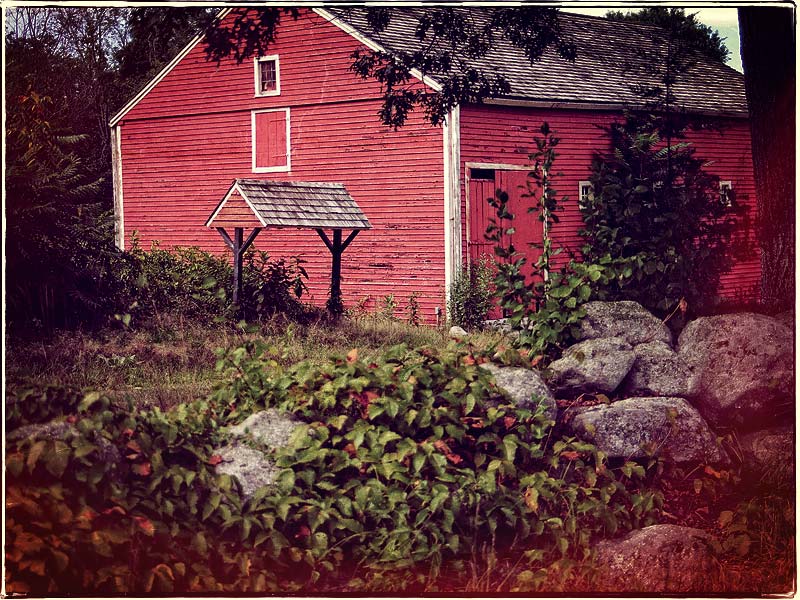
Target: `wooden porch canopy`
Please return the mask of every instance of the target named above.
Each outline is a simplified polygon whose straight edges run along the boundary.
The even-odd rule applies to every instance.
[[[242,281],[241,275],[243,254],[256,238],[262,228],[291,228],[314,229],[332,254],[331,291],[329,309],[333,312],[341,312],[341,257],[344,251],[360,231],[371,228],[370,222],[341,183],[295,182],[283,182],[249,179],[235,179],[228,191],[207,220],[205,226],[216,228],[234,255],[234,304],[239,305]],[[243,231],[252,226],[252,230],[245,241]],[[345,228],[350,231],[346,239],[342,241],[342,232]],[[332,230],[332,240],[325,232],[326,228]],[[228,230],[234,231],[232,238]]]

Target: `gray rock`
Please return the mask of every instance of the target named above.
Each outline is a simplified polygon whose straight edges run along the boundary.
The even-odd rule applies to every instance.
[[[608,393],[613,392],[626,376],[634,362],[635,355],[630,346],[621,338],[603,338],[586,340],[568,348],[559,360],[553,362],[549,367],[552,374],[548,383],[556,395],[578,395],[585,392],[595,392]]]
[[[265,445],[270,448],[278,448],[286,446],[292,434],[297,427],[303,425],[294,416],[274,409],[270,408],[252,414],[240,424],[229,429],[231,435],[240,437],[249,436],[257,442]]]
[[[653,396],[688,397],[691,372],[672,348],[661,340],[637,345],[633,350],[636,356],[633,366],[620,387],[620,391],[623,395],[632,396]]]
[[[453,338],[464,338],[468,336],[468,333],[464,329],[459,326],[454,325],[450,328],[449,332],[449,336]]]
[[[34,438],[48,440],[67,440],[80,435],[80,434],[75,426],[65,421],[51,421],[49,422],[25,425],[13,430],[7,434],[7,441],[15,441],[30,438]]]
[[[667,344],[672,345],[672,335],[667,326],[638,303],[631,301],[608,302],[594,301],[582,305],[587,314],[581,322],[580,339],[589,339],[619,337],[632,346],[653,341],[662,341]]]
[[[275,464],[265,453],[236,441],[231,444],[214,451],[223,459],[216,467],[217,474],[226,474],[232,476],[240,483],[244,497],[249,498],[258,490],[266,486],[274,485],[280,470]]]
[[[735,426],[752,430],[777,421],[780,417],[794,412],[793,340],[791,330],[775,319],[750,312],[699,318],[689,323],[679,337],[679,355],[693,372],[690,381],[690,398],[712,426]]]
[[[62,420],[55,420],[45,423],[26,425],[15,429],[7,434],[6,441],[16,441],[30,438],[44,440],[59,440],[69,442],[74,438],[82,435],[75,425]],[[93,431],[86,435],[88,441],[97,447],[96,461],[108,464],[116,465],[121,462],[121,455],[116,446],[98,432]]]
[[[660,524],[633,531],[622,539],[602,541],[596,545],[595,563],[601,570],[602,576],[598,577],[599,592],[618,592],[652,594],[678,594],[714,592],[719,585],[719,566],[714,556],[714,540],[707,532],[698,529],[668,524]]]
[[[498,331],[498,332],[506,334],[511,334],[515,333],[512,327],[509,323],[507,318],[500,318],[502,319],[485,320],[483,323],[484,328],[488,330]]]
[[[698,462],[723,464],[729,462],[726,455],[716,442],[716,437],[698,412],[682,398],[641,397],[625,399],[605,405],[573,409],[568,410],[569,427],[576,436],[594,444],[611,458],[645,458],[649,451],[677,463]]]
[[[213,452],[222,458],[222,462],[215,468],[218,474],[227,474],[237,479],[242,487],[243,496],[248,499],[260,488],[272,485],[280,471],[266,451],[258,450],[245,444],[245,440],[251,440],[272,450],[279,449],[286,446],[295,430],[304,427],[304,423],[296,419],[293,415],[270,408],[252,414],[240,424],[229,428],[228,432],[234,439],[231,443]]]
[[[530,369],[518,367],[505,367],[490,363],[479,365],[492,373],[499,387],[506,391],[518,407],[533,409],[540,404],[544,406],[546,418],[553,421],[557,419],[557,407],[555,399],[537,371]],[[537,398],[538,402],[533,402],[533,397]]]
[[[743,435],[739,440],[743,455],[743,467],[747,476],[764,484],[783,488],[790,487],[795,483],[794,473],[795,457],[794,448],[795,436],[792,426],[780,426]]]

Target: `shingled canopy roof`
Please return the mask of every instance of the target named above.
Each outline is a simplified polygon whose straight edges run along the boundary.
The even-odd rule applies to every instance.
[[[501,75],[510,83],[511,93],[504,98],[549,102],[563,105],[588,103],[612,107],[641,105],[642,99],[632,89],[635,84],[648,87],[659,85],[658,77],[648,73],[645,67],[649,57],[660,56],[663,62],[666,46],[666,30],[650,25],[613,21],[603,18],[559,12],[559,20],[565,37],[575,43],[577,50],[576,62],[572,63],[558,56],[554,49],[548,49],[541,58],[532,64],[521,49],[514,46],[501,35],[495,36],[494,45],[485,57],[466,61],[472,66]],[[696,54],[696,63],[689,71],[680,75],[673,91],[678,104],[690,111],[733,116],[747,116],[747,107],[742,74],[727,66]],[[426,49],[431,40],[419,40],[415,35],[419,16],[425,8],[393,8],[389,26],[381,33],[374,33],[366,20],[366,7],[325,7],[328,12],[355,28],[359,33],[379,44],[389,53],[413,52]],[[488,21],[488,12],[493,8],[457,8],[467,12],[478,27]],[[436,73],[428,75],[437,80]]]
[[[370,222],[341,183],[297,182],[281,182],[251,179],[235,179],[223,199],[206,222],[206,226],[214,227],[214,220],[235,190],[239,193],[251,209],[263,227],[362,230],[371,228]]]
[[[283,182],[249,179],[234,179],[232,184],[204,225],[216,229],[233,254],[233,303],[238,307],[242,291],[242,274],[243,256],[263,228],[303,228],[315,230],[332,255],[331,287],[328,310],[337,317],[343,310],[341,298],[341,274],[342,254],[360,231],[372,228],[369,221],[341,183],[295,182]],[[251,211],[260,226],[252,227]],[[244,230],[247,226],[252,228],[248,237],[244,239]],[[343,240],[343,229],[351,230],[349,236]],[[332,229],[332,239],[325,233],[326,229]],[[233,237],[226,231],[226,227],[233,230]],[[225,210],[226,204],[232,199],[231,206]]]

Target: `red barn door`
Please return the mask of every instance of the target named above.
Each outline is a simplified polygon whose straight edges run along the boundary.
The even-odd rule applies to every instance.
[[[477,263],[482,256],[488,256],[491,260],[494,256],[493,243],[486,240],[485,235],[491,218],[496,216],[495,210],[489,203],[487,199],[494,197],[496,191],[494,170],[473,169],[473,175],[470,180],[469,187],[470,208],[469,213],[469,237],[468,241],[469,259],[472,263]]]
[[[509,236],[504,235],[502,242],[506,246],[510,241],[515,247],[516,251],[526,256],[529,265],[535,263],[541,251],[532,244],[542,245],[543,237],[543,226],[536,213],[528,213],[528,209],[537,199],[523,196],[527,193],[526,181],[528,172],[524,170],[499,170],[473,169],[469,185],[470,206],[469,211],[469,232],[468,247],[470,260],[476,262],[482,256],[494,257],[493,244],[485,240],[485,232],[492,218],[496,219],[495,209],[489,205],[486,199],[494,196],[497,188],[509,194],[508,209],[515,217],[512,223],[515,232]],[[509,223],[503,224],[507,228]]]
[[[533,197],[524,197],[527,193],[527,170],[500,170],[472,169],[469,185],[469,227],[467,240],[470,262],[478,262],[483,255],[496,261],[492,242],[486,242],[485,233],[491,219],[496,219],[496,212],[486,199],[494,196],[497,188],[509,194],[508,209],[515,217],[511,223],[507,221],[503,223],[504,228],[511,226],[516,230],[510,235],[503,234],[501,242],[505,247],[512,243],[516,251],[526,257],[527,261],[524,271],[529,282],[534,281],[531,271],[541,252],[541,245],[543,241],[543,225],[536,213],[529,213],[528,209],[537,199]],[[489,318],[498,318],[502,316],[497,308],[490,312]]]

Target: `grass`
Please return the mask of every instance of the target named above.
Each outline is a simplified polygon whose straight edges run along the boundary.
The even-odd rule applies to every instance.
[[[281,350],[286,364],[306,359],[321,361],[332,354],[345,354],[355,347],[366,360],[397,344],[441,346],[448,341],[447,330],[414,326],[385,316],[364,314],[341,320],[338,324],[322,321],[304,325],[275,320],[246,331],[238,327],[185,321],[179,318],[162,317],[137,329],[110,328],[97,332],[62,332],[45,339],[28,340],[6,339],[6,382],[9,393],[23,387],[53,384],[104,391],[120,401],[129,399],[142,408],[156,406],[164,410],[205,396],[219,379],[215,369],[218,348],[231,348],[257,336]],[[722,569],[715,587],[731,594],[784,594],[795,589],[795,504],[794,491],[736,486],[721,494],[696,494],[692,488],[693,475],[663,480],[667,498],[665,522],[701,527],[724,542],[744,533],[751,539],[746,548],[733,544],[718,557]],[[444,567],[437,581],[421,579],[419,591],[458,594],[498,594],[516,592],[590,594],[595,576],[589,563],[551,565],[545,577],[545,589],[531,589],[525,575],[529,566],[522,550],[498,556],[492,548],[476,548],[472,560]],[[470,336],[470,342],[481,349],[500,342],[500,334],[488,332]],[[731,510],[745,529],[731,531],[718,524],[721,512]]]
[[[217,350],[231,348],[257,336],[281,351],[287,364],[307,359],[321,361],[332,354],[344,354],[356,347],[363,359],[378,355],[389,347],[402,343],[412,346],[430,345],[438,346],[448,342],[446,330],[412,325],[377,315],[362,315],[334,324],[323,320],[303,325],[278,319],[264,323],[254,330],[244,330],[229,325],[196,323],[177,318],[164,317],[136,329],[109,328],[96,332],[60,332],[46,339],[30,340],[7,339],[6,389],[56,383],[67,386],[99,390],[119,399],[131,399],[140,407],[156,406],[166,410],[178,404],[204,397],[218,379],[215,370]],[[500,339],[498,334],[488,332],[476,335],[473,343],[485,347]]]

